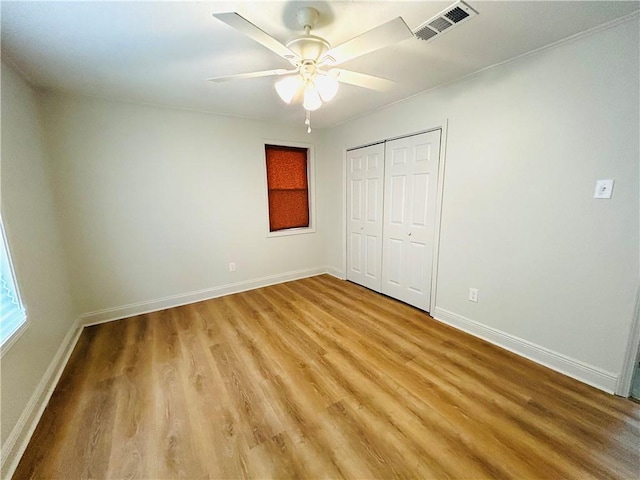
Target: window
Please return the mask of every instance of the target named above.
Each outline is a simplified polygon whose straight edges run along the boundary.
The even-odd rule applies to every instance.
[[[311,149],[297,146],[287,146],[267,144],[265,148],[267,179],[269,221],[269,231],[283,234],[296,233],[304,233],[312,231],[312,221],[310,196]]]
[[[9,254],[8,246],[2,222],[0,217],[0,230],[2,238],[0,244],[0,289],[1,293],[0,304],[0,342],[2,346],[2,353],[4,353],[10,344],[18,335],[22,331],[22,327],[26,324],[26,314],[21,302],[17,289]]]

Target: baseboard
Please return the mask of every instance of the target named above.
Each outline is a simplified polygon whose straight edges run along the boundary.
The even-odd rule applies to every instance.
[[[50,364],[31,397],[18,421],[12,430],[2,448],[2,452],[0,472],[2,478],[11,478],[48,403],[76,344],[82,330],[79,318],[74,323],[68,331]]]
[[[345,272],[341,269],[335,267],[327,266],[324,272],[335,277],[342,280],[345,280],[346,278]]]
[[[81,325],[88,326],[103,323],[170,308],[176,307],[258,288],[317,275],[327,273],[327,267],[318,267],[309,269],[298,270],[220,286],[166,297],[87,313],[80,315]]]
[[[466,332],[519,355],[609,393],[614,394],[618,379],[616,375],[562,354],[553,351],[493,328],[484,325],[478,322],[441,308],[437,307],[430,313],[436,320]]]

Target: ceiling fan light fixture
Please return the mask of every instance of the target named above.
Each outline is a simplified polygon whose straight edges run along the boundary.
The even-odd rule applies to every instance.
[[[387,91],[395,82],[378,77],[333,67],[415,36],[402,17],[397,17],[334,47],[324,38],[310,34],[319,17],[319,11],[312,7],[302,7],[297,10],[297,19],[305,33],[293,39],[285,45],[236,12],[214,13],[214,17],[288,61],[295,70],[278,69],[222,76],[207,79],[214,82],[221,82],[233,79],[284,76],[274,84],[276,91],[285,104],[302,103],[306,112],[307,129],[310,133],[310,112],[319,109],[324,102],[329,102],[336,96],[340,82],[380,91]],[[466,12],[461,6],[461,11],[455,10],[447,11],[447,22],[462,21]],[[464,5],[462,1],[458,0],[457,4]]]
[[[305,110],[310,111],[314,111],[318,109],[322,106],[322,100],[319,93],[313,81],[309,81],[306,86],[304,92],[304,97],[303,106]]]
[[[315,79],[315,85],[323,102],[328,102],[332,100],[336,95],[339,87],[338,81],[336,79],[326,75],[318,75]]]
[[[301,86],[301,78],[297,75],[286,77],[280,80],[275,83],[275,89],[279,96],[285,103],[290,104],[293,100]]]

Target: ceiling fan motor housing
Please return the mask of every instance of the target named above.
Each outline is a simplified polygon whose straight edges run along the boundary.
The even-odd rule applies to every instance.
[[[330,43],[323,38],[316,36],[310,34],[311,29],[314,28],[319,17],[319,13],[315,8],[309,7],[304,7],[297,10],[297,20],[306,33],[299,37],[293,39],[286,44],[286,47],[296,53],[302,61],[297,62],[299,67],[300,66],[311,61],[318,62],[322,57],[331,47]]]
[[[327,51],[331,48],[330,44],[323,38],[311,35],[303,35],[305,36],[298,37],[288,42],[286,46],[298,55],[303,60],[307,60],[318,61],[323,55]]]

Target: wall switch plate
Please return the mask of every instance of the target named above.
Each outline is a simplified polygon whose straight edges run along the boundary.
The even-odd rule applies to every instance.
[[[236,270],[236,266],[234,262],[230,262],[232,263],[229,263],[229,271],[231,272],[235,272]]]
[[[604,179],[602,180],[597,180],[595,189],[594,198],[599,199],[610,199],[611,197],[614,184],[614,179]]]
[[[469,298],[468,296],[469,301],[478,303],[478,289],[474,288],[470,288],[469,291]]]

